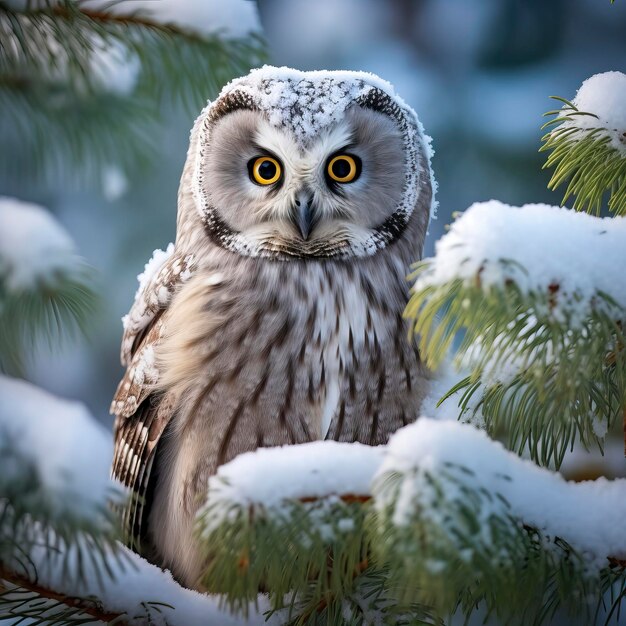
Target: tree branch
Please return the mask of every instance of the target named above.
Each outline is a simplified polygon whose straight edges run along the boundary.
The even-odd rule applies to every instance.
[[[1,565],[0,566],[0,581],[6,581],[18,587],[32,592],[44,598],[65,604],[69,607],[77,609],[92,617],[97,620],[107,623],[115,620],[115,623],[121,626],[126,626],[128,622],[122,619],[123,614],[107,612],[97,605],[96,601],[82,598],[72,597],[59,593],[30,580],[29,578],[12,571]]]
[[[127,27],[138,27],[143,28],[157,32],[163,35],[183,37],[191,41],[204,42],[205,38],[201,34],[182,28],[170,23],[166,24],[160,23],[149,18],[136,13],[132,14],[117,14],[104,11],[86,9],[78,6],[75,12],[70,10],[66,6],[59,5],[38,10],[31,13],[51,14],[58,17],[66,19],[71,19],[79,15],[100,24],[114,24]]]

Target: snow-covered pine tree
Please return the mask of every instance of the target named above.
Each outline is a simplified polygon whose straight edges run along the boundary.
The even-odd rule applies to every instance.
[[[623,325],[626,320],[625,240],[626,184],[626,75],[615,72],[591,78],[559,112],[545,139],[555,187],[564,182],[578,212],[538,204],[516,208],[493,202],[474,205],[452,224],[433,257],[416,265],[414,295],[407,310],[420,337],[424,359],[439,371],[421,418],[381,448],[326,442],[248,453],[221,467],[209,486],[208,501],[197,522],[210,563],[204,577],[207,596],[182,589],[167,575],[122,547],[110,503],[123,496],[107,478],[112,442],[80,406],[58,400],[16,379],[0,379],[0,617],[61,624],[104,622],[185,625],[255,623],[294,624],[439,624],[455,612],[523,624],[549,623],[558,612],[565,612],[567,623],[603,623],[615,619],[626,588],[625,481],[570,484],[554,472],[570,444],[597,445],[626,409],[626,360]],[[84,320],[92,299],[88,272],[67,237],[42,209],[5,199],[0,204],[0,346],[4,368],[17,368],[37,326],[47,338],[53,329]],[[35,8],[0,5],[1,27],[17,40],[1,52],[3,69],[10,66],[14,49],[26,51],[13,69],[36,58],[23,35],[32,27],[40,38],[74,35],[63,27],[68,16],[97,38],[109,32],[95,16],[73,2],[48,3]],[[66,89],[65,73],[79,67],[64,55],[58,76]],[[140,60],[141,34],[128,44]],[[82,86],[66,95],[70,100],[91,93]],[[615,218],[595,217],[605,203]],[[123,47],[127,31],[111,26]]]

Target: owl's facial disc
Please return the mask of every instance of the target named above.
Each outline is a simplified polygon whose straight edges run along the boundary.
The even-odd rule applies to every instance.
[[[334,256],[339,248],[346,249],[354,242],[365,241],[382,222],[394,213],[402,196],[405,167],[405,152],[399,129],[390,118],[380,113],[355,106],[346,112],[345,118],[303,146],[285,130],[271,126],[261,111],[235,110],[216,121],[203,159],[205,191],[212,207],[222,224],[250,249],[302,257]]]

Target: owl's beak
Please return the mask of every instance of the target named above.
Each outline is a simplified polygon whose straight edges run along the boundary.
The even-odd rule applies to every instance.
[[[297,194],[294,209],[294,221],[303,239],[307,240],[314,225],[314,220],[315,218],[312,206],[312,196],[307,193]]]

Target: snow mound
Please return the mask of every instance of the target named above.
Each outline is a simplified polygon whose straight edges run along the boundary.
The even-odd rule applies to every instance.
[[[573,127],[584,129],[604,128],[611,139],[611,145],[626,156],[626,74],[618,71],[611,71],[597,74],[585,80],[579,89],[572,103],[581,111],[595,115],[576,115],[572,121],[565,122],[561,127]]]
[[[552,315],[558,316],[567,311],[573,325],[583,320],[593,309],[603,306],[598,294],[607,294],[621,309],[626,309],[626,240],[626,220],[619,218],[600,218],[545,204],[528,204],[521,207],[510,206],[495,200],[473,204],[453,223],[449,231],[436,244],[436,253],[428,269],[420,275],[415,284],[416,289],[441,285],[457,279],[473,284],[478,280],[485,291],[493,287],[503,288],[512,282],[524,293],[544,294],[550,298]]]
[[[459,470],[454,474],[455,480],[440,481],[446,501],[463,501],[467,496],[466,488],[502,496],[483,499],[478,533],[488,533],[488,520],[492,515],[503,517],[510,515],[539,530],[549,538],[559,537],[567,542],[593,567],[600,569],[607,566],[607,556],[626,558],[626,539],[623,532],[623,521],[626,517],[626,479],[610,480],[602,479],[579,483],[567,482],[562,476],[520,458],[473,426],[447,421],[438,421],[422,417],[417,422],[402,429],[393,435],[388,445],[388,453],[377,474],[377,478],[396,472],[404,476],[394,509],[393,523],[402,526],[409,524],[418,511],[443,528],[450,523],[445,510],[431,506],[432,487],[426,475],[438,477]],[[380,511],[390,504],[390,490],[374,493],[376,506]],[[481,537],[481,541],[490,541],[490,537]]]
[[[24,498],[43,498],[53,514],[100,518],[100,512],[116,487],[109,477],[113,448],[110,434],[97,423],[82,404],[58,398],[24,381],[0,375],[0,488],[2,492],[13,484],[34,476],[39,490],[23,494]]]
[[[356,443],[343,443],[332,441],[318,441],[305,444],[272,448],[263,448],[240,455],[228,463],[218,468],[217,474],[209,479],[207,507],[212,507],[211,526],[225,520],[214,514],[215,508],[221,509],[225,517],[234,505],[245,508],[251,505],[258,505],[268,509],[279,510],[288,500],[325,497],[335,495],[366,496],[370,494],[372,477],[383,459],[384,447],[374,447]],[[199,512],[201,516],[206,507]]]
[[[13,198],[0,196],[0,279],[9,291],[23,291],[32,289],[41,284],[55,284],[59,274],[74,273],[82,263],[76,252],[75,246],[69,235],[50,213],[40,206]]]

